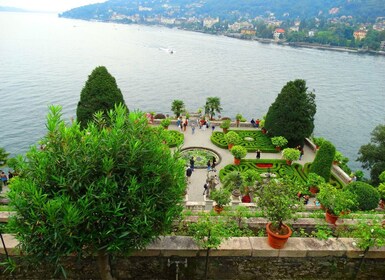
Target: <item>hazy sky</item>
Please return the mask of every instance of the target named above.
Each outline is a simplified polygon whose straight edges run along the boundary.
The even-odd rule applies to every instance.
[[[107,0],[0,0],[0,6],[4,6],[21,8],[31,10],[38,11],[57,12],[61,12],[73,8],[89,4],[101,2],[105,2]]]

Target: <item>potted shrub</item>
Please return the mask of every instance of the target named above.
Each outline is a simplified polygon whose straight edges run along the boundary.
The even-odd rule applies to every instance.
[[[234,163],[235,165],[239,165],[240,164],[240,160],[246,156],[247,152],[246,148],[243,148],[245,147],[238,145],[236,145],[232,147],[231,152],[234,157]]]
[[[341,214],[341,212],[346,212],[350,211],[355,208],[357,203],[356,200],[356,196],[352,193],[348,191],[337,190],[335,187],[330,184],[326,183],[321,185],[320,186],[320,191],[317,198],[321,204],[322,204],[326,211],[325,216],[325,220],[329,223],[335,225],[338,218]]]
[[[288,165],[291,165],[292,161],[297,160],[299,159],[300,155],[300,151],[298,149],[292,148],[287,148],[283,150],[282,155],[283,157],[286,161]]]
[[[240,122],[243,118],[243,116],[239,113],[237,113],[235,119],[236,117],[236,126],[239,127]]]
[[[281,136],[275,136],[277,137],[272,137],[271,140],[272,144],[275,146],[277,151],[280,151],[282,147],[286,146],[288,142],[288,141],[285,137]]]
[[[268,133],[267,132],[266,128],[264,127],[265,123],[265,119],[263,118],[264,119],[260,120],[259,125],[260,128],[261,126],[261,132],[264,134]]]
[[[292,218],[294,213],[300,210],[303,205],[298,203],[297,193],[300,191],[300,187],[296,183],[289,179],[282,178],[272,180],[262,189],[257,192],[258,197],[257,204],[263,212],[265,217],[270,221],[266,226],[266,230],[268,235],[268,242],[271,247],[277,249],[283,248],[286,242],[291,235],[292,231],[289,226],[285,225],[284,222]]]
[[[256,189],[257,185],[258,185],[261,183],[262,179],[261,175],[257,171],[250,169],[249,169],[242,173],[244,184],[243,192],[244,196],[249,196],[251,203],[253,200],[253,195]]]
[[[240,136],[237,133],[233,131],[230,131],[224,135],[224,139],[225,139],[228,145],[228,149],[231,150],[235,143],[236,144],[242,141],[241,140]]]
[[[319,137],[312,137],[312,140],[316,147],[316,149],[319,149],[326,140],[325,138]]]
[[[241,190],[239,190],[243,187],[244,183],[243,177],[241,176],[240,172],[236,171],[232,171],[226,175],[223,181],[223,188],[226,189],[231,192],[234,197],[239,197],[241,194]]]
[[[357,204],[357,209],[361,210],[365,211],[372,210],[378,207],[380,196],[378,190],[369,184],[368,183],[356,181],[357,182],[352,182],[347,185],[344,189],[344,191],[352,192],[355,196],[356,194]]]
[[[172,121],[168,118],[164,119],[160,122],[160,124],[164,129],[168,129],[169,126],[171,122]]]
[[[225,119],[227,120],[223,120],[220,126],[223,130],[223,134],[224,133],[226,134],[231,125],[231,120],[229,119]]]
[[[385,171],[383,171],[379,176],[379,178],[381,182],[378,187],[378,189],[377,189],[380,195],[381,200],[380,202],[380,206],[383,210],[385,207]]]
[[[334,156],[333,163],[334,165],[338,165],[343,161],[344,157],[342,153],[338,151],[336,151]]]
[[[214,206],[214,210],[219,214],[223,209],[224,206],[230,203],[231,199],[230,197],[231,195],[229,191],[223,188],[221,189],[212,191],[210,194],[210,198],[216,202],[216,205]]]
[[[318,186],[325,183],[325,179],[324,178],[320,176],[315,173],[310,172],[307,176],[307,185],[309,189],[309,191],[313,194],[315,194],[319,192],[319,188]]]

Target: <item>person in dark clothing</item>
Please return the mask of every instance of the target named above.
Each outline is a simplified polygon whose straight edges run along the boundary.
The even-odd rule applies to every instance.
[[[258,159],[260,159],[261,155],[261,151],[259,150],[257,150],[256,157]]]
[[[191,157],[190,160],[190,167],[192,170],[193,171],[194,171],[194,167],[195,163],[194,157]]]
[[[192,182],[191,181],[192,170],[189,166],[189,168],[187,168],[186,173],[187,182],[188,184]]]
[[[211,163],[210,159],[207,163],[207,171],[210,171],[211,167]]]

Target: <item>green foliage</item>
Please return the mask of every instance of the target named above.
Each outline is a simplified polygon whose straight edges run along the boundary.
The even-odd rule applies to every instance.
[[[303,144],[304,138],[308,137],[312,134],[314,127],[314,116],[316,112],[315,94],[307,91],[306,82],[303,80],[295,80],[289,82],[284,86],[274,102],[270,107],[266,116],[265,127],[272,136],[283,136],[288,140],[288,144],[292,147]]]
[[[9,153],[6,153],[6,150],[4,148],[0,147],[0,166],[2,166],[6,164],[8,159]]]
[[[231,121],[230,119],[226,119],[225,121],[224,119],[220,125],[220,128],[225,129],[229,129],[231,125]]]
[[[371,133],[371,143],[361,146],[359,150],[359,156],[357,160],[362,163],[362,167],[366,169],[370,169],[371,179],[373,185],[379,185],[379,176],[385,169],[385,125],[378,125]]]
[[[324,141],[324,142],[318,151],[314,160],[310,168],[310,172],[315,173],[324,178],[326,182],[328,182],[330,178],[331,172],[331,168],[336,150],[332,143],[328,141]]]
[[[209,97],[206,99],[205,110],[205,114],[209,114],[210,115],[210,119],[213,119],[213,117],[215,114],[216,113],[220,113],[222,109],[219,97]]]
[[[345,189],[345,190],[350,192],[356,195],[356,197],[358,204],[358,209],[363,210],[368,210],[375,209],[378,205],[380,199],[380,195],[378,191],[372,186],[366,183],[356,181],[358,182],[352,182],[347,185]]]
[[[294,148],[287,148],[282,151],[282,155],[285,160],[292,161],[298,160],[300,155],[300,151],[298,149]]]
[[[326,240],[333,236],[333,234],[332,230],[329,226],[325,225],[316,225],[316,232],[312,232],[312,236],[313,235],[317,238],[322,240]],[[325,214],[322,214],[322,218],[324,215]]]
[[[173,221],[181,212],[183,199],[186,186],[184,166],[177,153],[172,154],[168,147],[163,144],[162,136],[150,126],[141,112],[130,113],[121,105],[109,112],[110,126],[101,128],[99,124],[104,122],[103,117],[99,115],[95,122],[91,122],[85,129],[81,129],[79,124],[75,122],[69,126],[61,119],[61,107],[51,107],[47,120],[47,134],[41,141],[43,149],[32,147],[26,155],[26,159],[20,163],[21,174],[13,181],[9,196],[12,205],[18,213],[11,217],[10,223],[15,232],[24,254],[56,264],[60,262],[62,256],[73,254],[84,257],[99,253],[116,254],[127,254],[133,250],[142,248],[170,229]]]
[[[164,119],[160,122],[160,124],[161,126],[165,128],[169,128],[167,127],[171,124],[171,120],[168,118]]]
[[[190,233],[200,248],[207,249],[217,249],[220,245],[224,239],[231,237],[227,229],[225,221],[221,218],[217,218],[215,222],[211,221],[209,215],[205,214],[198,219],[197,223],[192,223],[189,228],[190,228]]]
[[[331,213],[338,216],[343,211],[347,211],[355,209],[357,204],[356,197],[353,193],[340,190],[336,189],[335,187],[330,184],[325,183],[319,186],[320,190],[321,191],[317,194],[317,198],[322,205]]]
[[[385,227],[379,218],[373,220],[368,223],[367,221],[360,221],[353,232],[353,236],[355,237],[357,243],[357,247],[364,250],[375,247],[379,248],[385,245]]]
[[[312,141],[316,146],[321,147],[322,145],[326,140],[325,138],[319,137],[312,137]]]
[[[242,175],[245,185],[251,187],[249,186],[253,186],[257,183],[255,182],[261,182],[262,180],[261,175],[257,171],[253,169],[249,169],[242,173]]]
[[[288,141],[285,137],[281,136],[275,136],[277,137],[272,137],[271,140],[272,144],[277,147],[283,147],[287,145]]]
[[[241,121],[243,118],[242,114],[241,115],[240,113],[236,114],[236,118],[235,116],[236,120]]]
[[[240,136],[240,142],[235,144],[245,147],[249,152],[254,152],[259,149],[263,152],[277,153],[275,147],[273,146],[269,137],[258,130],[230,130],[236,133]],[[227,149],[227,142],[225,139],[225,134],[221,132],[214,132],[211,136],[211,141],[217,146],[221,148]]]
[[[379,176],[379,178],[380,182],[381,182],[385,183],[385,171],[383,171]]]
[[[239,171],[233,171],[229,173],[221,180],[223,184],[223,188],[228,190],[231,191],[235,190],[236,189],[241,189],[244,185],[244,178]]]
[[[283,226],[283,222],[293,217],[294,213],[298,211],[300,207],[297,196],[296,196],[300,189],[299,185],[292,181],[286,178],[279,179],[273,179],[258,192],[257,193],[258,197],[257,204],[262,210],[264,214],[273,225],[279,229]]]
[[[173,100],[171,107],[171,111],[174,112],[174,113],[176,116],[178,118],[184,110],[184,106],[185,106],[183,101],[179,100]]]
[[[107,70],[103,65],[95,68],[89,76],[81,92],[80,99],[77,106],[77,120],[80,124],[82,128],[86,127],[88,122],[94,121],[94,114],[99,111],[102,111],[105,118],[107,116],[109,111],[113,109],[115,105],[122,104],[126,106],[121,92],[116,83],[115,79]]]
[[[184,138],[184,134],[178,131],[172,130],[164,130],[161,134],[162,138],[170,148],[180,146],[183,144]]]
[[[227,144],[237,144],[241,142],[242,141],[240,137],[237,132],[232,131],[230,131],[224,135],[225,141],[226,139]]]
[[[235,145],[231,150],[231,154],[237,159],[241,159],[245,157],[247,155],[247,151],[246,148],[243,147],[239,145]]]
[[[307,178],[302,169],[302,165],[295,163],[290,166],[286,164],[285,160],[264,159],[256,160],[255,159],[251,160],[247,159],[242,161],[240,165],[235,165],[231,164],[226,166],[220,170],[219,175],[221,181],[223,182],[224,178],[230,173],[234,171],[240,172],[242,174],[248,170],[252,170],[258,172],[259,174],[266,173],[268,169],[263,165],[267,164],[272,166],[269,168],[270,172],[275,174],[278,178],[285,177],[289,178],[291,180],[296,182],[301,185],[306,185]]]
[[[218,207],[222,207],[230,203],[231,201],[231,194],[227,189],[221,188],[223,189],[214,190],[210,192],[210,199],[214,200],[216,203]]]
[[[325,179],[317,174],[312,172],[307,175],[307,186],[309,187],[314,186],[318,186],[325,183]]]

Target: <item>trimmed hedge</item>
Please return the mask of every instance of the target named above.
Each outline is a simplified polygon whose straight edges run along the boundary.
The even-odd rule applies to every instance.
[[[340,189],[347,185],[341,180],[341,179],[337,177],[332,173],[330,178],[329,183],[338,189]],[[306,175],[310,173],[310,171],[311,163],[306,163],[303,170]]]
[[[269,137],[258,130],[230,130],[236,132],[240,136],[241,142],[235,144],[245,147],[249,152],[254,152],[259,149],[263,152],[276,153],[278,152],[273,145]],[[221,148],[227,149],[227,143],[224,137],[224,132],[214,132],[210,138],[213,144]],[[251,141],[245,141],[246,136],[254,139]]]
[[[184,140],[184,134],[178,131],[172,130],[165,130],[164,132],[168,134],[167,139],[165,139],[165,140],[167,144],[170,148],[179,146],[183,144]]]
[[[307,177],[302,170],[302,165],[295,163],[290,166],[287,164],[285,160],[264,159],[262,160],[253,159],[253,160],[246,159],[241,161],[240,165],[228,165],[221,169],[219,173],[219,177],[221,182],[225,176],[230,172],[235,171],[244,172],[248,170],[256,170],[259,174],[266,173],[268,169],[273,173],[277,175],[278,178],[286,176],[292,180],[297,182],[303,185],[305,185],[307,181]],[[260,167],[256,164],[272,164],[272,167]]]
[[[327,141],[324,141],[324,142],[316,154],[316,156],[311,166],[310,171],[310,172],[315,173],[324,178],[326,182],[329,182],[331,175],[331,169],[334,157],[336,150],[334,146],[331,142]]]
[[[371,210],[377,208],[380,198],[379,192],[374,187],[369,184],[362,182],[356,181],[358,182],[353,182],[348,184],[343,190],[351,192],[356,195],[359,210]]]

